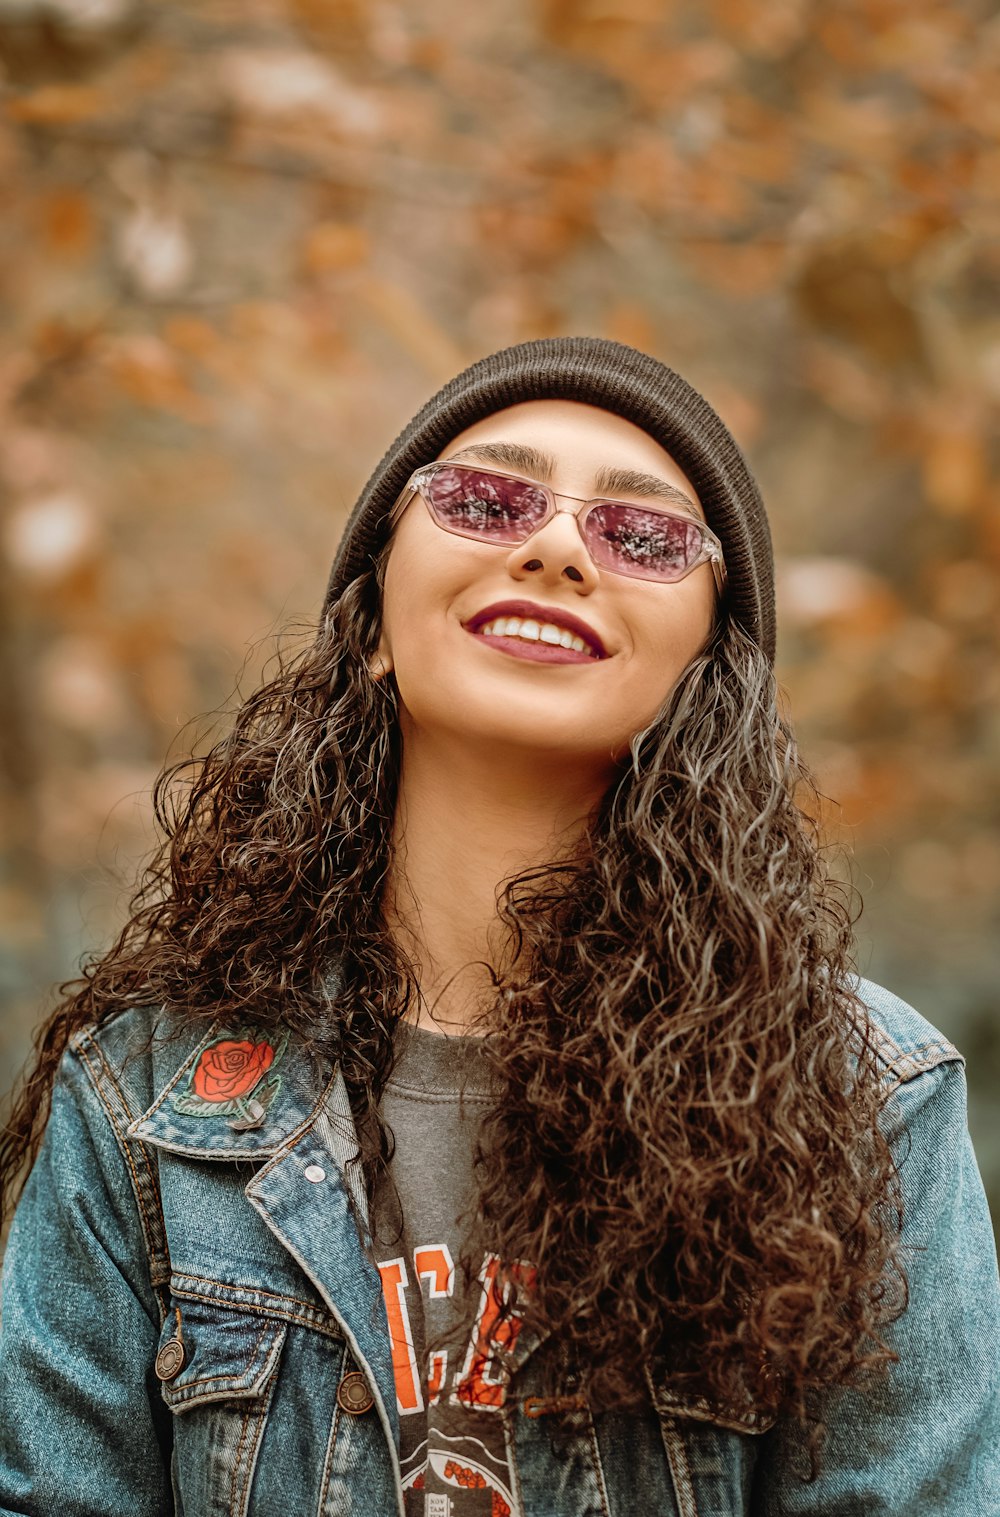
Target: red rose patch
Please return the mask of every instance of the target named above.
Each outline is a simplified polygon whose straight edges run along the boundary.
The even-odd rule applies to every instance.
[[[289,1041],[286,1031],[276,1043],[262,1037],[250,1027],[235,1029],[235,1035],[216,1039],[203,1049],[184,1087],[175,1091],[170,1098],[174,1111],[185,1116],[223,1116],[237,1119],[230,1125],[240,1129],[260,1126],[282,1082],[272,1068],[281,1058]]]
[[[193,1090],[201,1099],[211,1102],[224,1102],[248,1093],[270,1067],[274,1059],[274,1048],[267,1042],[223,1040],[209,1046],[203,1051],[193,1076]]]

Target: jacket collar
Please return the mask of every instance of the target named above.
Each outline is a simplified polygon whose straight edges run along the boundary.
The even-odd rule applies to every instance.
[[[217,1018],[199,1038],[197,1030],[166,1043],[154,1041],[150,1048],[154,1097],[149,1107],[126,1128],[127,1135],[173,1152],[208,1159],[258,1159],[291,1145],[319,1118],[337,1084],[338,1066],[309,1056],[287,1033]]]

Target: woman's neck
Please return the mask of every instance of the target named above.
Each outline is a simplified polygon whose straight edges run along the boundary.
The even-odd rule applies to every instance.
[[[495,906],[498,886],[511,875],[549,863],[573,851],[611,777],[586,771],[553,755],[472,747],[467,743],[410,732],[406,734],[393,835],[394,857],[384,903],[387,927],[399,946],[415,964],[422,993],[421,1011],[410,1013],[419,1024],[457,1035],[466,1031],[491,998],[489,966],[500,969],[506,933]]]

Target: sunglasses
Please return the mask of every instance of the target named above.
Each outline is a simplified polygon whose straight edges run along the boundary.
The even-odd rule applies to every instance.
[[[522,476],[441,459],[416,469],[388,514],[393,526],[414,493],[419,493],[435,523],[445,531],[480,542],[508,546],[524,542],[552,519],[558,510],[555,493],[545,485]],[[705,524],[687,514],[599,497],[582,503],[585,509],[574,514],[582,538],[595,565],[622,576],[664,583],[678,582],[705,561],[710,561],[720,597],[725,589],[726,571],[720,541]]]

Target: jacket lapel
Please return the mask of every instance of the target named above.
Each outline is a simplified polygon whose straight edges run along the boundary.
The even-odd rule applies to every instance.
[[[192,1048],[190,1037],[178,1063],[177,1043],[152,1047],[155,1098],[147,1110],[127,1126],[127,1136],[192,1159],[262,1161],[244,1189],[245,1198],[309,1277],[343,1329],[356,1360],[367,1369],[386,1434],[398,1446],[398,1421],[389,1332],[379,1275],[366,1247],[370,1239],[368,1210],[358,1162],[356,1129],[340,1067],[309,1059],[297,1042],[248,1025],[228,1026],[218,1018]]]

